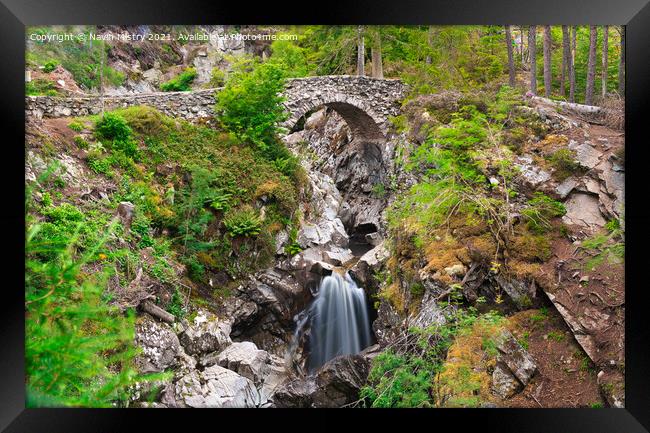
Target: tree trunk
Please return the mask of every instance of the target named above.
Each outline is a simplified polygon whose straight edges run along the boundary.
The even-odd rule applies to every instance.
[[[365,76],[365,56],[364,33],[364,29],[362,25],[358,26],[357,45],[357,76]]]
[[[562,68],[560,83],[560,92],[561,96],[564,96],[566,91],[566,81],[570,73],[570,69],[571,55],[569,30],[568,26],[564,25],[562,27],[562,43],[563,47]]]
[[[532,24],[529,28],[528,42],[529,50],[530,72],[530,92],[534,95],[538,94],[537,93],[536,64],[536,26]]]
[[[545,95],[547,98],[550,97],[552,84],[551,77],[551,47],[552,43],[551,34],[551,29],[549,25],[545,25],[544,28],[543,51],[544,65],[544,72],[543,70],[544,79]]]
[[[379,28],[376,28],[374,34],[373,43],[371,47],[372,71],[372,76],[375,78],[379,78],[383,79],[383,68],[382,57],[381,40],[381,36]]]
[[[428,28],[427,39],[428,49],[432,51],[433,44],[434,28],[431,24]],[[431,53],[427,54],[425,62],[429,65],[432,63],[432,58]]]
[[[621,97],[624,97],[625,89],[625,26],[621,26],[620,49],[620,54],[618,72],[618,92]]]
[[[509,83],[511,87],[515,87],[515,72],[513,54],[513,50],[512,37],[511,33],[510,26],[506,25],[505,28],[505,37],[507,48],[508,57],[509,73]]]
[[[601,97],[605,98],[607,91],[608,65],[608,39],[609,27],[610,26],[606,25],[602,27],[604,32],[603,35],[602,58],[601,77]]]
[[[578,26],[573,26],[572,38],[571,45],[571,61],[569,73],[570,87],[570,95],[569,99],[571,103],[575,102],[575,63],[576,45]]]
[[[590,37],[589,52],[588,61],[587,76],[585,98],[585,105],[593,105],[593,99],[594,85],[596,65],[596,54],[597,32],[597,27],[594,25],[590,25]]]
[[[520,36],[521,46],[521,56],[522,66],[525,70],[526,65],[525,50],[525,28],[524,26],[520,26],[520,30],[521,34]]]

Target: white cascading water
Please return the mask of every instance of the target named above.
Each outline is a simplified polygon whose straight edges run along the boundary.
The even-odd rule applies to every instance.
[[[299,338],[306,324],[310,322],[309,343],[310,350],[308,362],[308,368],[311,373],[331,359],[340,355],[356,354],[371,344],[371,333],[364,290],[358,287],[347,273],[343,276],[333,272],[332,275],[324,277],[320,285],[318,293],[306,314],[302,314],[297,317],[297,328],[294,338]]]

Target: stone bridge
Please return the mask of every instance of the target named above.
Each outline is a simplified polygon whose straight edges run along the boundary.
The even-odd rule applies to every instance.
[[[330,107],[339,113],[349,126],[355,139],[381,140],[385,137],[389,126],[388,117],[399,114],[401,101],[405,95],[405,85],[398,80],[342,75],[340,76],[324,76],[290,79],[286,83],[284,104],[290,117],[281,125],[289,130],[294,129],[305,116],[322,106]],[[137,105],[149,105],[172,117],[180,117],[190,121],[210,118],[214,115],[215,95],[221,89],[205,89],[188,92],[163,92],[144,94],[132,94],[104,97],[104,106],[106,110]],[[26,96],[26,115],[30,117],[43,118],[94,115],[101,111],[101,99],[96,95],[77,97]]]

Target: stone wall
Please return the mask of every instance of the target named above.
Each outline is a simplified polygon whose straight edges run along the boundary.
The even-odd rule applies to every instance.
[[[109,110],[122,107],[141,105],[151,106],[172,117],[180,117],[190,121],[214,116],[215,92],[219,89],[206,89],[189,92],[162,92],[143,94],[108,96],[104,98],[105,109]],[[67,98],[44,96],[26,96],[26,116],[39,118],[81,116],[96,114],[101,111],[101,102],[98,96],[76,97]]]
[[[291,130],[304,115],[321,106],[327,106],[337,111],[348,124],[354,137],[370,140],[383,139],[387,133],[389,117],[399,114],[401,101],[405,95],[406,87],[400,80],[381,79],[343,75],[339,76],[324,76],[301,78],[288,80],[284,94],[286,100],[284,104],[291,117],[282,125]],[[165,92],[112,96],[105,96],[104,101],[106,110],[137,105],[149,105],[173,117],[180,117],[191,121],[214,116],[215,93],[220,89],[206,89],[188,92]],[[98,114],[101,110],[101,101],[97,95],[83,97],[72,97],[26,96],[26,116],[37,118],[79,116]]]

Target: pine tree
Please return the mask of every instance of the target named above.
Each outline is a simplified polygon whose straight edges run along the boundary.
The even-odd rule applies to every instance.
[[[621,97],[623,97],[625,92],[625,26],[620,26],[620,53],[618,71],[618,92]]]
[[[571,43],[571,66],[569,71],[570,87],[570,94],[569,101],[573,103],[575,102],[575,89],[576,85],[575,66],[575,61],[577,36],[578,26],[573,26],[573,29]]]
[[[587,77],[585,99],[585,105],[593,105],[593,98],[594,86],[596,67],[596,55],[597,33],[597,27],[594,25],[590,25],[590,38],[587,73]]]
[[[537,94],[536,59],[536,26],[532,24],[529,28],[529,35],[528,39],[530,63],[530,92],[535,95]]]
[[[511,33],[510,26],[506,25],[505,28],[505,37],[507,49],[508,57],[509,79],[509,84],[514,87],[515,83],[515,74],[513,54],[512,38]]]
[[[381,34],[380,27],[376,27],[373,32],[373,39],[371,48],[372,70],[372,77],[377,78],[383,78],[382,50],[381,43]]]
[[[543,51],[544,65],[544,69],[543,73],[544,79],[545,95],[547,98],[550,97],[551,93],[552,82],[551,77],[551,47],[552,43],[551,36],[551,29],[549,25],[545,25],[544,28]]]
[[[566,91],[566,79],[570,76],[571,60],[569,29],[567,25],[562,25],[562,42],[563,50],[562,63],[562,67],[560,83],[560,95],[564,96]]]
[[[603,28],[603,38],[602,55],[601,78],[601,97],[605,98],[607,91],[607,85],[608,63],[608,42],[609,26],[605,25]]]
[[[364,33],[364,26],[359,25],[357,31],[357,76],[365,76],[365,56]]]

